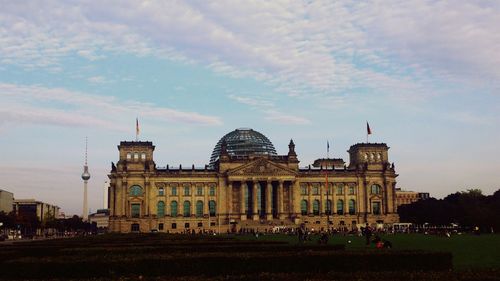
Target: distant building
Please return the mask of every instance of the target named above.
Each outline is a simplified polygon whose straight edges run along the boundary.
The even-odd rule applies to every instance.
[[[13,208],[16,214],[36,214],[37,218],[39,219],[41,223],[45,223],[44,222],[48,216],[52,216],[55,218],[59,218],[60,207],[39,201],[34,200],[36,199],[16,199],[13,204]]]
[[[425,192],[419,192],[418,195],[419,199],[422,200],[426,200],[430,198],[430,194],[427,192],[423,193]]]
[[[12,212],[13,208],[13,203],[14,199],[13,197],[13,193],[3,190],[0,189],[0,212],[2,211],[6,213],[8,213]]]
[[[396,208],[397,208],[402,205],[410,204],[416,202],[420,200],[425,200],[430,198],[430,197],[429,193],[427,193],[411,191],[402,190],[401,188],[396,188]]]
[[[98,228],[105,229],[107,229],[109,225],[109,210],[107,209],[98,209],[96,213],[90,215],[89,218],[89,222],[91,223],[96,222]]]

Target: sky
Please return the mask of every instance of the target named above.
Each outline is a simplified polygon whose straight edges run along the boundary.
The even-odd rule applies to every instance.
[[[330,142],[330,156],[348,159],[347,151],[351,145],[366,141],[366,124],[368,120],[373,133],[368,141],[388,143],[390,161],[395,163],[399,188],[428,193],[438,198],[471,188],[478,188],[491,195],[500,185],[500,1],[436,1],[416,0],[394,1],[239,1],[235,0],[199,1],[16,1],[0,0],[0,168],[0,188],[13,192],[16,199],[33,198],[60,206],[65,214],[82,214],[83,188],[82,179],[86,138],[88,136],[89,206],[92,211],[103,207],[103,189],[112,163],[118,160],[117,146],[121,140],[135,140],[135,121],[139,119],[141,140],[150,140],[156,145],[155,160],[157,166],[207,165],[214,146],[223,135],[237,128],[250,127],[266,135],[280,154],[287,154],[290,139],[294,140],[301,166],[306,166],[326,154],[326,142]]]

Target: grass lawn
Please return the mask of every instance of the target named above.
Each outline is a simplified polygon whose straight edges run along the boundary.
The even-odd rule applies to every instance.
[[[455,270],[479,269],[494,268],[500,269],[500,234],[492,234],[476,236],[468,234],[458,235],[454,235],[449,238],[445,237],[419,234],[397,234],[395,235],[385,235],[380,238],[391,241],[394,250],[423,250],[445,252],[451,252],[453,256],[453,264]],[[335,235],[329,239],[329,244],[346,244],[346,250],[366,250],[365,237]],[[296,236],[278,235],[269,235],[256,238],[252,236],[237,236],[237,239],[250,240],[279,241],[285,241],[294,244],[298,243],[298,239]],[[305,243],[307,244],[317,244],[318,236]]]

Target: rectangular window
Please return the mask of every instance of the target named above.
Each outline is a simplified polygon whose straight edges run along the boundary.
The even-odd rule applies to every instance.
[[[342,184],[338,184],[336,190],[336,194],[339,195],[343,195],[344,193],[344,185]]]
[[[185,223],[185,228],[188,229],[190,228],[190,224],[189,223]]]
[[[198,222],[198,227],[203,227],[203,223],[202,222]]]
[[[139,224],[135,223],[131,225],[131,231],[134,232],[138,232],[140,231],[140,227]]]
[[[177,196],[177,187],[176,186],[172,186],[171,189],[171,195],[173,196]]]
[[[319,186],[318,184],[314,184],[312,188],[312,194],[315,195],[319,195]]]
[[[215,196],[215,186],[210,186],[209,191],[209,195],[211,196]]]
[[[354,185],[350,185],[349,188],[349,195],[354,195],[355,193],[355,186]]]
[[[189,196],[190,194],[190,187],[187,185],[185,185],[184,188],[184,194],[185,196]]]
[[[159,196],[163,196],[164,194],[164,188],[159,188],[159,193],[158,191]]]
[[[376,215],[380,215],[381,211],[380,204],[380,202],[372,202],[372,213]]]
[[[198,196],[202,196],[203,194],[203,187],[199,186],[197,188],[197,194]]]
[[[158,226],[158,228],[161,232],[164,228],[164,224],[163,223],[159,223]]]
[[[307,185],[305,184],[303,184],[300,186],[301,190],[301,195],[306,195],[308,194]]]
[[[140,216],[140,204],[131,204],[131,214],[132,218],[139,218]]]
[[[172,223],[171,225],[171,229],[176,229],[176,223]]]

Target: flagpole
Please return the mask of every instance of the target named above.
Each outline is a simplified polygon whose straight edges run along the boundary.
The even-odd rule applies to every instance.
[[[139,137],[139,128],[138,117],[136,117],[136,142],[140,141],[139,140],[138,135]]]

